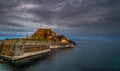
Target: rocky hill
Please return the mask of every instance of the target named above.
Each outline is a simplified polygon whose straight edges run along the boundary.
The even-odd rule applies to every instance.
[[[37,29],[37,31],[35,31],[33,35],[30,37],[27,36],[26,40],[27,39],[33,39],[37,40],[46,41],[56,42],[60,42],[64,43],[68,42],[68,39],[63,35],[58,35],[53,31],[50,29]]]

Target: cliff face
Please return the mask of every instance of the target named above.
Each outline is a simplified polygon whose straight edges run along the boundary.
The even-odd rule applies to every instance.
[[[38,30],[34,32],[34,34],[29,38],[34,39],[47,41],[60,42],[64,42],[64,43],[68,41],[67,38],[63,35],[55,35],[57,34],[50,29],[38,29]]]

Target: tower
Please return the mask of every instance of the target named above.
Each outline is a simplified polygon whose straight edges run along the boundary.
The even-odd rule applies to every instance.
[[[29,38],[27,33],[26,32],[25,39],[28,39]]]

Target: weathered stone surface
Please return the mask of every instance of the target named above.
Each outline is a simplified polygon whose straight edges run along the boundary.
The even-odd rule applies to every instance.
[[[42,51],[45,51],[45,49],[47,53],[48,51],[49,53],[50,49],[47,43],[38,41],[39,40],[34,40],[20,39],[11,39],[9,40],[5,40],[4,39],[3,44],[0,45],[1,46],[0,55],[2,57],[9,58],[7,59],[14,60],[19,59],[19,57],[22,58],[27,57],[31,55],[42,53]]]

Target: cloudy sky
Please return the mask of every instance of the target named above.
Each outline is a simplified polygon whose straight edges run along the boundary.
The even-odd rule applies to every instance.
[[[116,34],[120,33],[120,0],[0,0],[0,35],[1,39],[3,37],[16,36],[21,36],[25,34],[26,32],[31,33],[37,29],[38,28],[51,28],[55,31],[62,33],[66,33],[69,34],[73,33],[76,35],[88,34],[89,33],[94,34],[92,33],[105,34],[107,33],[112,34]]]

